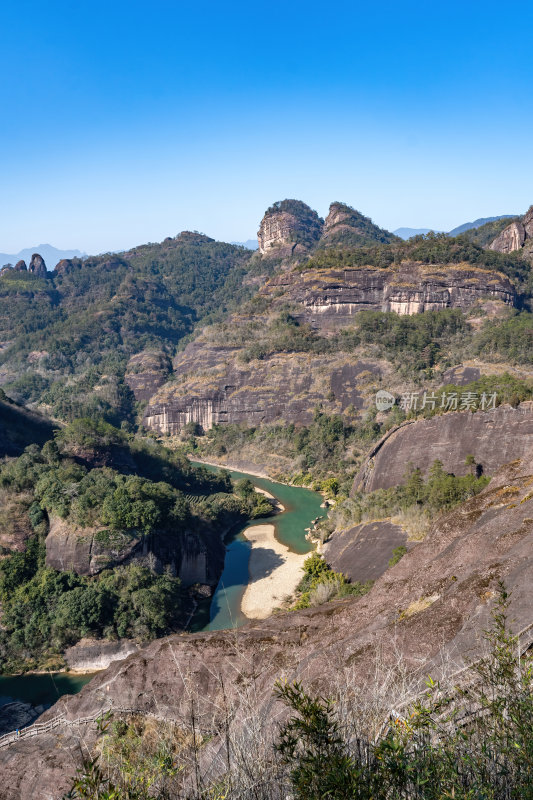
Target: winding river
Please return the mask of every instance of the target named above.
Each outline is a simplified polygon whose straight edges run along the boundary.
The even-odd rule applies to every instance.
[[[239,627],[249,621],[241,612],[241,603],[249,578],[249,565],[251,545],[243,533],[250,526],[268,523],[274,525],[276,539],[294,552],[301,554],[308,552],[313,548],[305,538],[305,530],[317,516],[322,516],[325,512],[321,505],[323,497],[308,489],[290,486],[245,473],[230,470],[231,477],[237,480],[249,478],[255,486],[272,494],[281,504],[285,510],[275,516],[252,521],[231,531],[226,538],[226,554],[224,570],[212,599],[207,600],[201,603],[191,625],[191,631],[214,630]],[[46,674],[30,674],[14,676],[0,676],[0,706],[12,700],[18,700],[35,705],[49,705],[57,701],[61,695],[77,693],[95,674],[50,673]],[[217,471],[221,468],[194,461],[197,466],[203,466],[212,471]]]
[[[229,470],[231,477],[235,480],[249,478],[255,486],[272,494],[284,506],[284,511],[275,516],[251,521],[231,532],[226,539],[226,556],[224,569],[213,598],[200,606],[191,626],[194,631],[223,629],[239,627],[250,620],[241,613],[241,603],[249,578],[249,565],[251,546],[243,533],[247,528],[267,522],[275,527],[275,537],[280,543],[285,545],[293,552],[303,554],[312,551],[312,546],[305,537],[305,529],[311,526],[312,519],[325,514],[322,496],[308,489],[286,485],[250,474]],[[197,466],[201,465],[216,472],[222,468],[193,462]]]

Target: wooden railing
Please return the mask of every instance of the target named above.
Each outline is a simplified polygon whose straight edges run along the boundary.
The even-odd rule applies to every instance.
[[[89,724],[103,717],[109,713],[119,713],[124,714],[131,713],[135,713],[136,709],[130,708],[108,706],[110,707],[101,709],[95,714],[73,720],[69,720],[62,714],[51,719],[41,723],[37,722],[23,728],[4,734],[0,737],[0,748],[22,740],[28,738],[49,732],[60,726],[76,727]]]

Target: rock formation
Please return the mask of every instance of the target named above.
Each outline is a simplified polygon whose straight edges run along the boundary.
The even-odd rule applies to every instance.
[[[509,620],[515,633],[531,623],[531,582],[533,578],[533,502],[530,452],[524,462],[514,462],[499,473],[482,493],[438,520],[424,541],[412,548],[398,564],[377,580],[369,594],[286,615],[281,614],[238,630],[169,637],[154,642],[95,677],[78,695],[64,697],[41,718],[43,722],[62,712],[69,721],[100,714],[102,707],[131,708],[152,718],[154,728],[159,720],[175,720],[184,731],[190,727],[192,697],[196,727],[209,741],[199,751],[205,767],[217,770],[217,754],[223,742],[218,738],[229,708],[232,732],[237,732],[242,722],[240,703],[254,702],[254,720],[271,726],[282,710],[272,696],[275,679],[299,680],[315,691],[328,693],[328,686],[347,670],[352,679],[364,686],[371,678],[378,651],[383,664],[395,663],[401,653],[407,666],[420,671],[422,689],[428,674],[438,679],[441,656],[451,659],[457,667],[480,653],[480,633],[489,626],[489,616],[501,579],[510,592]],[[43,735],[21,740],[0,750],[3,800],[59,800],[70,785],[77,764],[74,758],[82,736],[86,748],[99,737],[95,726],[62,726]]]
[[[32,256],[28,270],[32,273],[40,277],[46,277],[48,273],[46,267],[45,263],[42,257],[39,254],[35,253]]]
[[[371,309],[379,311],[393,311],[400,314],[412,314],[449,308],[470,308],[478,299],[489,297],[499,300],[508,305],[515,305],[516,294],[512,284],[503,274],[465,265],[425,265],[415,262],[403,262],[399,267],[384,269],[376,267],[357,267],[343,269],[314,269],[301,272],[288,272],[272,278],[263,291],[266,296],[278,295],[283,289],[284,299],[299,305],[302,310],[297,317],[320,327],[332,327],[349,324],[354,314],[363,309]]]
[[[358,362],[347,354],[322,356],[307,352],[279,352],[254,359],[246,357],[244,345],[223,344],[224,335],[206,329],[174,359],[173,370],[177,379],[161,385],[150,398],[144,414],[143,425],[161,432],[177,433],[189,422],[197,422],[205,431],[218,423],[245,423],[249,425],[275,421],[310,423],[315,408],[320,402],[328,412],[342,412],[350,405],[362,409],[363,403],[359,382],[363,373],[383,374],[383,367],[369,360]],[[515,292],[509,280],[499,273],[463,266],[429,266],[410,262],[393,269],[364,267],[341,270],[329,269],[283,272],[269,281],[258,296],[268,299],[269,314],[291,303],[293,318],[327,332],[354,323],[354,316],[363,308],[407,314],[446,308],[469,308],[480,299],[488,296],[505,305],[514,305]],[[233,315],[229,327],[235,337],[246,321],[258,324],[258,316]],[[254,334],[244,330],[241,341]]]
[[[485,474],[492,476],[502,464],[520,458],[533,449],[533,401],[526,401],[515,408],[505,405],[489,411],[448,413],[417,421],[408,421],[387,433],[373,448],[354,479],[354,490],[369,492],[379,489],[385,489],[403,483],[408,466],[419,467],[425,475],[436,459],[441,460],[446,471],[459,475],[465,475],[470,468],[465,465],[466,455],[472,455]]]
[[[14,271],[27,271],[27,266],[24,260],[20,260],[15,264],[14,268],[13,266]]]
[[[531,244],[530,240],[533,240],[533,206],[531,206],[524,216],[520,219],[514,221],[502,231],[490,245],[490,249],[496,251],[504,253],[508,253],[520,250],[527,245]]]
[[[145,410],[143,424],[148,428],[173,434],[178,432],[189,422],[197,422],[205,431],[219,423],[245,423],[249,425],[275,421],[310,423],[316,406],[321,402],[327,410],[341,411],[352,405],[356,408],[363,408],[363,398],[358,383],[368,378],[369,373],[379,376],[382,367],[371,361],[354,362],[345,354],[339,354],[338,358],[300,353],[279,353],[252,363],[243,363],[239,356],[243,349],[198,340],[188,345],[174,360],[174,370],[181,380],[165,383],[150,400]]]
[[[261,222],[258,234],[259,252],[263,255],[285,258],[305,254],[319,241],[323,228],[323,221],[318,214],[303,202],[295,200],[284,200],[273,204],[266,212]]]
[[[52,516],[48,534],[46,538],[46,566],[62,571],[73,571],[80,575],[95,575],[103,569],[111,567],[123,562],[127,559],[140,547],[142,539],[140,535],[129,535],[118,532],[113,532],[106,529],[79,528],[68,522]]]
[[[371,219],[365,216],[351,207],[341,202],[335,202],[330,205],[329,213],[326,218],[321,242],[321,246],[331,247],[348,246],[356,247],[374,243],[389,243],[397,239],[394,235],[374,224]]]
[[[401,527],[387,520],[382,520],[373,522],[363,523],[341,531],[334,532],[329,540],[324,544],[322,552],[325,559],[332,569],[345,575],[352,581],[364,582],[378,579],[387,569],[394,549],[400,546],[406,545],[407,537]]]

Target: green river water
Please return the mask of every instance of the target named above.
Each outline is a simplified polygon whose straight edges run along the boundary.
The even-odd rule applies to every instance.
[[[226,554],[224,570],[212,599],[201,603],[191,625],[192,631],[215,630],[238,627],[248,621],[240,612],[240,605],[249,577],[248,566],[251,547],[243,532],[247,527],[264,523],[266,519],[258,519],[248,523],[230,532],[226,539]],[[244,473],[229,470],[234,479],[250,478],[254,485],[267,491],[276,497],[285,509],[282,513],[267,519],[268,523],[275,526],[277,539],[296,553],[307,553],[313,548],[305,538],[305,528],[310,527],[312,519],[326,514],[321,505],[323,498],[311,490],[290,486]],[[19,700],[35,705],[50,705],[57,701],[61,695],[77,693],[95,674],[50,673],[0,677],[0,706],[13,700]],[[201,464],[210,470],[216,471],[221,468]],[[192,462],[199,466],[200,462]]]

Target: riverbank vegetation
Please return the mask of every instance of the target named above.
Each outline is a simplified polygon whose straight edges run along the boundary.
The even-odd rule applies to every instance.
[[[339,599],[350,596],[357,597],[364,595],[372,588],[373,580],[364,583],[349,581],[346,576],[331,569],[321,555],[315,552],[305,560],[303,567],[304,575],[297,588],[298,597],[293,610],[319,606],[331,600]]]
[[[2,606],[2,627],[0,631],[0,672],[60,667],[64,649],[86,636],[111,639],[130,638],[146,641],[177,629],[184,620],[184,595],[176,572],[191,539],[199,549],[210,549],[210,538],[218,541],[231,524],[272,513],[272,505],[245,480],[234,488],[228,473],[217,475],[205,469],[192,467],[186,459],[153,441],[130,436],[104,422],[81,419],[64,428],[41,447],[31,444],[20,457],[6,460],[0,465],[0,487],[5,505],[17,510],[20,520],[17,526],[25,532],[16,549],[3,545],[0,563],[0,602]],[[60,523],[60,553],[47,552],[46,540],[52,522]],[[68,539],[70,556],[62,551]]]

